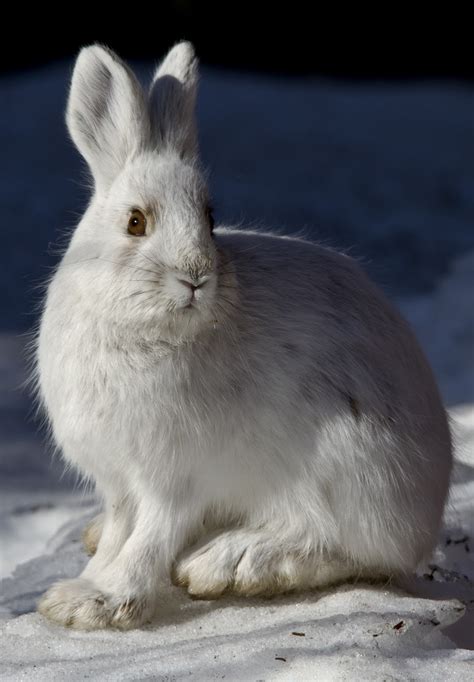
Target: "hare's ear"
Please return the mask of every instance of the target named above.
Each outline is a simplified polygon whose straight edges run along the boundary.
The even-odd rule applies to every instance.
[[[153,138],[158,149],[171,148],[183,156],[191,156],[197,153],[197,135],[195,117],[195,106],[198,78],[198,62],[192,44],[188,42],[180,42],[172,48],[156,71],[151,87],[149,103]]]
[[[66,118],[69,131],[75,144],[88,163],[98,189],[106,189],[113,181],[128,158],[139,151],[145,146],[149,132],[149,119],[142,89],[135,77],[124,63],[111,50],[97,45],[83,48],[77,59],[71,85]]]

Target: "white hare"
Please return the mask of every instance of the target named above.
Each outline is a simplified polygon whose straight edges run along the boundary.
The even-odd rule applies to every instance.
[[[56,442],[67,461],[94,482],[104,501],[104,516],[89,530],[89,542],[98,549],[80,577],[54,584],[39,603],[39,611],[56,622],[81,629],[137,627],[159,611],[159,596],[171,574],[194,595],[209,598],[230,590],[247,596],[318,587],[353,577],[397,576],[412,571],[436,541],[449,481],[452,458],[449,427],[431,371],[408,326],[351,258],[300,239],[213,226],[206,183],[199,164],[194,113],[198,63],[190,43],[177,44],[156,72],[148,96],[116,54],[99,46],[86,47],[78,56],[66,116],[72,138],[89,165],[94,181],[94,195],[50,284],[39,333],[37,359],[39,390]]]

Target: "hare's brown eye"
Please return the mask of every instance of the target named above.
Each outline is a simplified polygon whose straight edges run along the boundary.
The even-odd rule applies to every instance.
[[[145,235],[147,222],[145,215],[138,209],[134,209],[131,213],[129,218],[128,225],[128,233],[135,236],[141,236]]]

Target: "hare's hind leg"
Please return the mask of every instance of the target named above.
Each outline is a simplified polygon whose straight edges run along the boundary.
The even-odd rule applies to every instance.
[[[237,529],[223,532],[206,539],[181,555],[174,568],[173,577],[175,583],[187,587],[188,592],[194,596],[208,599],[219,597],[223,592],[230,591],[247,596],[268,595],[320,587],[344,581],[358,573],[353,566],[341,559],[329,557],[323,552],[308,549],[304,544],[299,549],[294,543],[283,541],[267,530]]]

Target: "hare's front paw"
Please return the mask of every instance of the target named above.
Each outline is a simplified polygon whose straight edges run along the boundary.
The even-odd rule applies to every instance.
[[[109,628],[126,629],[136,628],[143,624],[149,615],[149,610],[145,599],[121,597],[103,592],[89,580],[79,578],[59,582],[55,584],[47,591],[38,604],[38,611],[52,621],[67,627],[83,630],[89,630]]]

